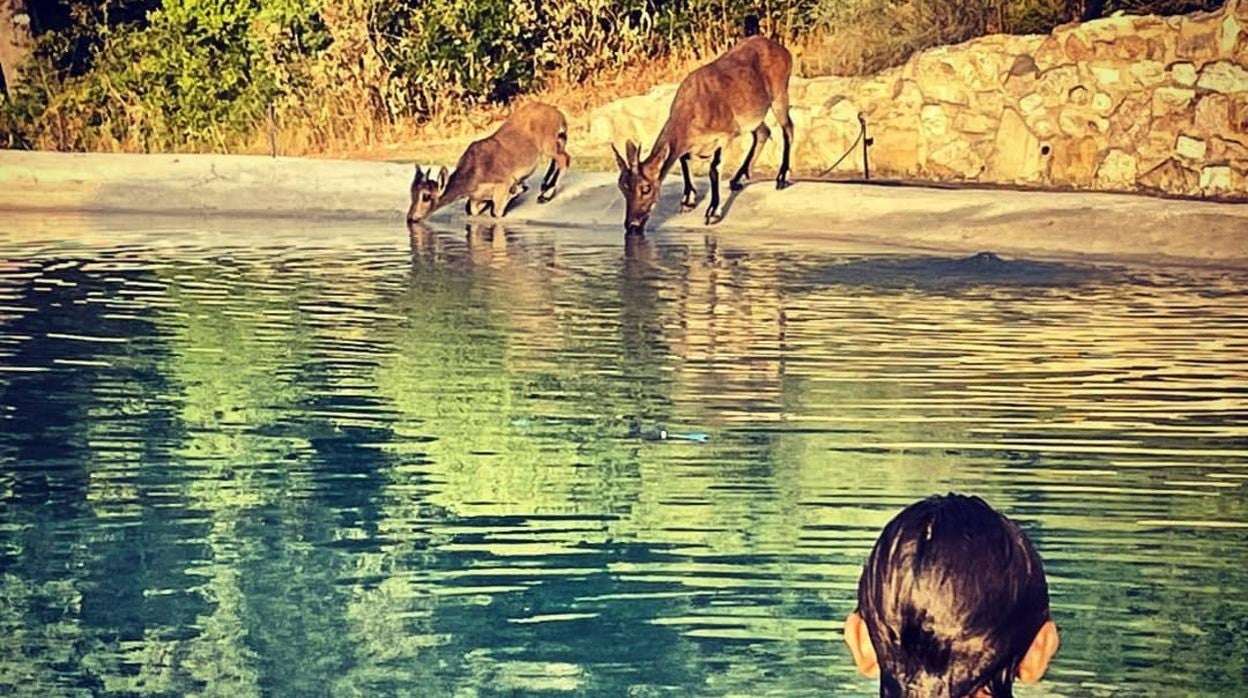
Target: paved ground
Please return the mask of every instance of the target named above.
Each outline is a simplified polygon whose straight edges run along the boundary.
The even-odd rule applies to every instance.
[[[718,235],[819,244],[850,243],[952,252],[990,250],[1004,254],[1059,258],[1109,258],[1248,267],[1248,205],[1170,200],[1124,195],[956,189],[800,182],[778,193],[770,181],[760,181],[734,197],[723,187],[727,210],[724,221],[714,227]],[[401,219],[406,208],[411,166],[388,163],[246,156],[69,154],[0,151],[0,210],[39,209],[43,210],[312,218]],[[508,213],[506,224],[554,227],[587,227],[622,236],[623,202],[611,173],[572,173],[566,177],[554,202],[536,205],[536,187]],[[672,175],[650,225],[653,231],[702,228],[702,212],[678,214],[679,175]],[[462,204],[440,211],[430,223],[436,226],[463,224]],[[696,183],[705,194],[706,180]]]

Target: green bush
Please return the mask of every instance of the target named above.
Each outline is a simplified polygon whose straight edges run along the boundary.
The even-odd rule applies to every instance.
[[[25,82],[0,107],[0,145],[68,149],[226,149],[251,137],[271,117],[306,124],[318,142],[329,142],[362,124],[387,123],[468,109],[477,104],[505,102],[555,77],[572,83],[591,80],[606,68],[635,64],[674,52],[712,53],[740,35],[744,16],[758,14],[765,31],[791,41],[817,33],[838,38],[834,50],[854,54],[814,69],[873,70],[902,61],[913,51],[994,31],[1039,32],[1079,15],[1085,4],[1071,0],[600,0],[103,0],[60,0],[71,5],[71,22],[42,32]],[[1105,12],[1123,8],[1139,12],[1217,7],[1216,0],[1189,2],[1135,0],[1106,3]]]

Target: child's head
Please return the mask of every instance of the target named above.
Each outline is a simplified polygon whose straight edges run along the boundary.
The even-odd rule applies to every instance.
[[[1025,533],[979,498],[953,494],[931,497],[908,506],[886,526],[870,555],[859,582],[857,611],[846,620],[845,639],[861,672],[881,679],[881,696],[968,698],[974,696],[1010,697],[1015,676],[1030,684],[1040,679],[1059,644],[1056,627],[1050,619],[1048,591],[1042,563]]]

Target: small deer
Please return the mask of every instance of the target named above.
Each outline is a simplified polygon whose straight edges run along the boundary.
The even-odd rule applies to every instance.
[[[776,182],[777,189],[787,188],[793,127],[789,114],[788,88],[792,64],[791,52],[775,41],[759,34],[744,39],[715,60],[691,72],[678,87],[667,119],[646,159],[640,160],[640,147],[629,140],[624,156],[611,144],[620,171],[619,186],[626,199],[625,231],[629,234],[642,234],[657,200],[660,184],[676,161],[680,162],[684,179],[683,212],[695,208],[697,192],[690,179],[689,160],[691,156],[710,157],[710,199],[705,218],[707,226],[720,220],[719,171],[722,148],[745,130],[752,132],[752,142],[744,161],[729,183],[733,192],[743,188],[758,147],[770,137],[770,130],[764,122],[768,109],[775,115],[783,131],[783,156]]]
[[[529,188],[525,182],[543,160],[548,158],[551,164],[543,179],[538,203],[546,203],[553,198],[559,177],[570,165],[571,159],[566,150],[568,121],[557,108],[541,103],[530,103],[516,109],[494,133],[469,145],[450,174],[442,167],[436,177],[428,176],[418,164],[410,189],[411,203],[407,216],[409,223],[419,222],[437,210],[463,197],[467,197],[466,211],[469,216],[482,215],[488,207],[495,218],[503,216],[510,202]]]

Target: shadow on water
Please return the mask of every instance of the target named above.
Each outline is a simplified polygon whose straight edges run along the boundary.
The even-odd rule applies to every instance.
[[[838,285],[871,287],[883,289],[913,288],[934,291],[950,291],[983,286],[1024,287],[1061,287],[1111,279],[1121,273],[1105,267],[1092,267],[1053,262],[1004,259],[991,252],[981,252],[972,256],[959,258],[885,256],[841,261],[805,271],[789,282],[796,288],[824,287]]]

